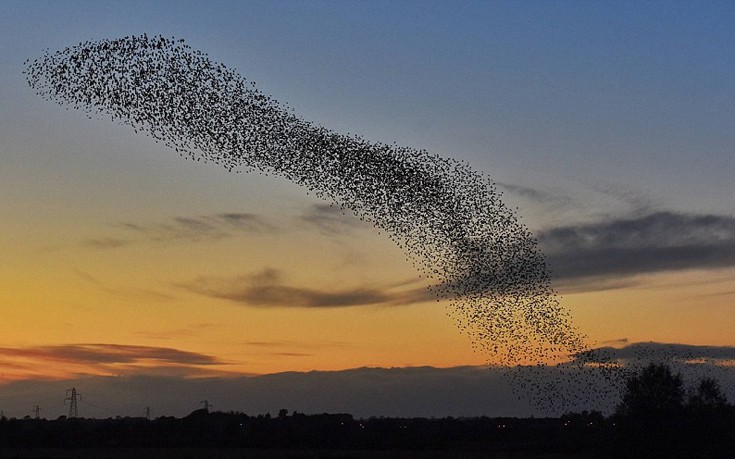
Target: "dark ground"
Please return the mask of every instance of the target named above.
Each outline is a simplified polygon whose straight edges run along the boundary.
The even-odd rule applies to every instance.
[[[179,448],[131,448],[101,449],[97,448],[67,449],[42,448],[38,449],[12,449],[0,450],[0,458],[29,459],[124,459],[132,458],[139,459],[284,459],[437,459],[445,458],[454,459],[524,459],[528,458],[539,459],[580,459],[597,458],[597,455],[563,454],[554,453],[544,454],[504,453],[473,451],[353,451],[327,450],[250,449]]]
[[[603,417],[599,412],[570,414],[557,418],[382,418],[354,419],[350,414],[288,415],[284,410],[277,418],[266,415],[250,416],[240,413],[196,411],[184,418],[162,417],[152,420],[143,418],[73,419],[0,419],[0,458],[118,459],[179,458],[203,459],[338,458],[354,459],[383,458],[478,458],[517,459],[658,458],[735,458],[735,410],[726,407],[716,416],[649,418]]]

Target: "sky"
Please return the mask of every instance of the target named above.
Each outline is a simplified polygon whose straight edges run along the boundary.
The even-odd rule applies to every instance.
[[[291,182],[263,175],[230,173],[220,166],[182,159],[176,152],[126,127],[42,100],[26,85],[23,61],[79,42],[143,34],[180,38],[236,71],[304,119],[338,132],[419,149],[464,162],[494,180],[543,248],[562,304],[591,345],[624,348],[644,341],[711,350],[722,360],[735,360],[735,154],[735,30],[735,9],[730,2],[292,2],[30,2],[0,1],[0,310],[0,400],[20,383],[85,381],[89,378],[162,378],[183,384],[193,378],[227,379],[287,372],[338,372],[365,367],[465,369],[494,362],[492,356],[475,352],[447,313],[446,304],[411,294],[427,286],[395,244],[368,224],[338,212]],[[149,383],[151,394],[166,386]]]

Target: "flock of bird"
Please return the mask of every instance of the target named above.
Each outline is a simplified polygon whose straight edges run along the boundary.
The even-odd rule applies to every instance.
[[[86,42],[54,52],[46,51],[42,57],[28,62],[24,72],[31,87],[45,99],[83,110],[90,116],[103,116],[145,132],[187,157],[220,164],[230,171],[256,172],[285,178],[381,229],[399,245],[420,273],[429,278],[429,287],[437,297],[449,300],[448,313],[469,337],[475,350],[486,354],[492,363],[503,365],[538,365],[572,356],[588,356],[584,337],[577,331],[553,290],[545,260],[533,235],[501,200],[501,194],[490,180],[464,163],[412,148],[368,141],[361,137],[336,133],[300,118],[225,65],[214,62],[180,40],[144,35],[117,39]],[[558,390],[557,384],[541,387],[537,378],[518,372],[519,386],[537,393],[540,404]],[[585,378],[585,372],[576,372],[574,378]]]

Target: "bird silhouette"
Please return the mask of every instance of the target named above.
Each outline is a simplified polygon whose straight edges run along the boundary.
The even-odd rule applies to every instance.
[[[437,156],[420,149],[369,141],[357,135],[341,134],[302,119],[233,70],[209,59],[206,54],[191,48],[181,39],[145,35],[85,42],[28,61],[24,72],[31,87],[44,99],[85,111],[91,117],[108,117],[166,144],[181,156],[222,165],[227,171],[252,172],[284,178],[370,223],[400,246],[414,267],[429,280],[427,288],[438,299],[447,299],[447,313],[469,338],[473,349],[487,356],[489,362],[518,368],[511,373],[517,389],[529,393],[538,404],[559,407],[591,399],[598,393],[596,381],[620,378],[619,366],[602,354],[591,351],[552,287],[545,259],[532,233],[518,219],[516,213],[502,202],[502,194],[491,180],[462,161]],[[561,387],[578,387],[570,400],[563,399]],[[561,362],[552,373],[547,362]]]

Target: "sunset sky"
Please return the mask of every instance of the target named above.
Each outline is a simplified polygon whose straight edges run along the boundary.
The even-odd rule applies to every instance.
[[[492,178],[524,223],[538,236],[565,307],[593,347],[648,342],[720,347],[735,355],[735,138],[735,8],[731,2],[438,2],[416,1],[71,2],[3,0],[0,7],[0,395],[3,381],[73,379],[84,375],[173,377],[258,375],[288,371],[341,370],[363,367],[470,366],[492,363],[492,356],[474,353],[441,302],[417,300],[410,294],[427,286],[396,245],[370,225],[337,212],[288,181],[256,174],[234,174],[216,165],[183,159],[174,151],[129,128],[42,100],[26,85],[23,61],[83,41],[146,34],[179,38],[231,68],[306,119],[337,132],[411,147],[463,161]],[[279,293],[280,302],[261,295],[264,287]]]

